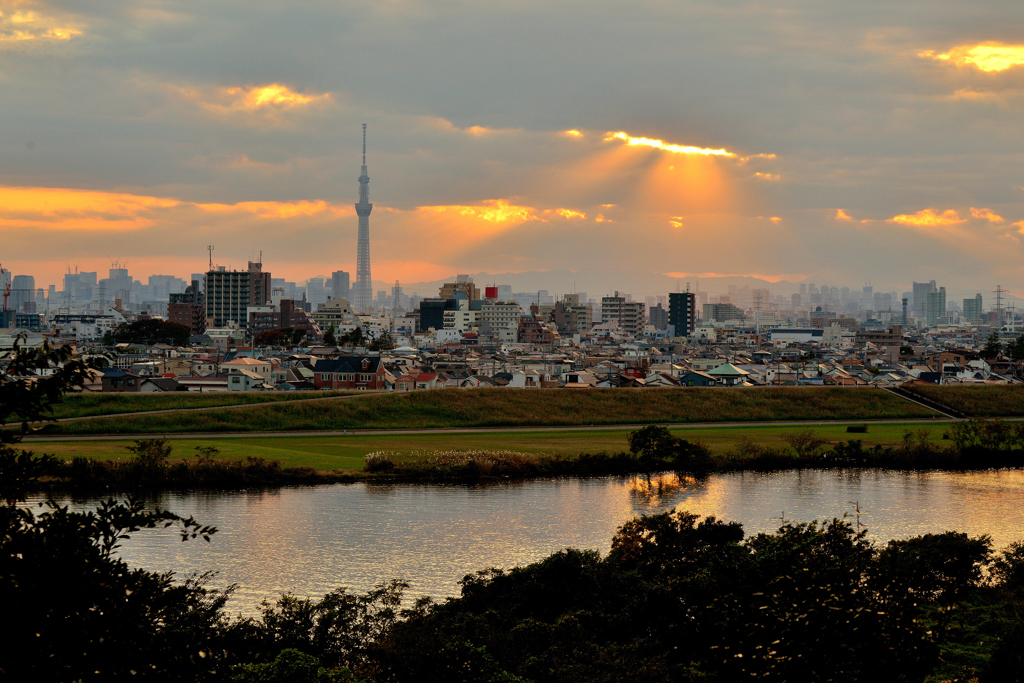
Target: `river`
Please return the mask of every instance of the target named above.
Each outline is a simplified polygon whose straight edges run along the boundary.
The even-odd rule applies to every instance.
[[[606,553],[617,527],[634,516],[678,508],[742,523],[748,534],[777,529],[781,519],[801,521],[847,516],[865,526],[876,541],[948,530],[990,535],[997,549],[1024,538],[1019,509],[1024,501],[1024,471],[911,473],[869,470],[863,471],[791,471],[767,474],[745,472],[715,475],[703,481],[681,480],[675,476],[546,480],[473,486],[358,483],[267,492],[167,494],[154,499],[161,506],[219,528],[211,542],[186,541],[165,530],[136,533],[119,552],[129,564],[156,571],[173,571],[180,575],[215,569],[214,586],[239,585],[230,610],[251,615],[261,600],[288,591],[301,596],[318,596],[340,585],[360,592],[394,577],[410,581],[409,595],[456,596],[461,576],[486,567],[509,567],[530,563],[565,547],[590,548]],[[62,501],[81,511],[95,507],[93,498]]]

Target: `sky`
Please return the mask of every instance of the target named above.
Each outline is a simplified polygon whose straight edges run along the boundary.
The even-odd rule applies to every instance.
[[[46,286],[71,268],[104,273],[113,261],[126,262],[136,278],[155,272],[183,277],[205,270],[211,243],[215,263],[240,269],[259,253],[274,276],[295,280],[355,268],[357,196],[363,122],[368,124],[372,277],[381,282],[438,280],[458,272],[608,272],[608,289],[649,289],[660,280],[749,274],[771,282],[812,282],[905,292],[913,281],[935,280],[955,293],[1004,289],[1023,294],[1024,229],[1024,18],[1018,2],[786,0],[759,2],[669,0],[473,2],[412,0],[248,2],[243,0],[83,2],[0,0],[0,266]]]

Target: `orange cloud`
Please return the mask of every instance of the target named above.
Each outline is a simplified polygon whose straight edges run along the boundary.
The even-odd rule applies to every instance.
[[[564,208],[554,209],[554,213],[566,219],[586,219],[586,214],[582,212]]]
[[[772,216],[768,217],[764,216],[758,216],[758,218],[768,220],[776,224],[777,224],[782,221],[782,218],[777,216]]]
[[[890,222],[919,227],[942,226],[953,225],[967,221],[960,217],[956,210],[950,209],[940,214],[929,208],[920,211],[915,214],[909,215],[898,215],[887,220]]]
[[[161,212],[177,209],[196,209],[211,213],[246,213],[269,219],[284,219],[330,212],[340,215],[350,215],[355,211],[347,206],[335,206],[323,201],[269,202],[242,202],[234,204],[194,203],[172,198],[60,188],[16,187],[0,187],[0,219],[6,227],[24,227],[51,230],[136,230],[151,227],[157,223]]]
[[[989,209],[985,208],[980,208],[970,207],[971,214],[974,218],[983,219],[993,223],[1001,223],[1006,222],[1004,218],[996,214]]]
[[[684,227],[683,216],[675,216],[669,218],[669,223],[672,227],[676,229],[680,229]]]
[[[537,209],[531,207],[511,205],[507,200],[499,199],[497,200],[486,200],[479,206],[452,205],[444,206],[430,206],[418,207],[417,211],[444,214],[453,214],[465,217],[473,217],[491,223],[501,224],[505,223],[518,224],[529,221],[543,220],[537,213]]]
[[[581,137],[582,135],[581,131],[574,129],[563,131],[563,134],[570,137]]]
[[[837,209],[835,220],[853,221],[852,217],[847,214],[843,209]]]
[[[1018,233],[1023,234],[1024,234],[1024,221],[1019,221],[1012,224],[1011,223],[1011,227],[1015,227],[1018,228]]]
[[[598,214],[595,218],[595,222],[599,223],[610,222],[615,222],[610,219],[606,218],[603,214]]]
[[[311,216],[329,211],[341,215],[350,215],[355,212],[346,205],[338,207],[321,200],[314,201],[278,202],[242,202],[234,204],[197,204],[196,206],[202,210],[215,213],[238,212],[246,212],[254,214],[258,217],[276,219],[291,218],[299,216]]]
[[[331,98],[330,93],[310,94],[299,93],[284,84],[273,83],[262,86],[240,86],[211,89],[205,88],[172,88],[184,99],[195,103],[204,110],[219,115],[258,114],[270,119],[275,119],[281,112],[328,102]]]
[[[178,206],[180,202],[173,199],[72,189],[28,187],[0,187],[0,217],[6,227],[30,227],[53,230],[132,230],[148,227],[155,222],[147,215],[158,209],[164,209]]]
[[[65,41],[82,34],[78,26],[70,22],[65,22],[54,17],[46,16],[32,11],[17,10],[5,12],[0,10],[0,48],[6,43],[24,43],[30,41]]]
[[[764,180],[773,181],[779,181],[782,177],[778,174],[765,173],[759,172],[755,172],[754,177]]]
[[[919,57],[943,61],[962,67],[971,66],[985,72],[1001,72],[1024,64],[1024,45],[1007,45],[996,42],[988,42],[976,45],[963,45],[952,48],[947,53],[939,54],[934,50],[930,50],[919,53]]]
[[[712,149],[674,144],[655,139],[632,136],[625,132],[608,132],[603,140],[607,141],[620,140],[625,141],[628,146],[645,146],[681,154],[692,154],[710,156],[737,157],[735,154],[724,149]]]

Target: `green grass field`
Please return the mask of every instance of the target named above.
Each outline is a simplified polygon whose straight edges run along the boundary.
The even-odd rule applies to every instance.
[[[57,419],[112,415],[137,412],[146,412],[166,410],[184,410],[253,404],[262,404],[348,395],[354,392],[338,391],[310,392],[228,392],[212,393],[182,392],[145,394],[115,393],[74,393],[66,395],[62,401],[54,406],[53,417]]]
[[[417,451],[452,450],[512,450],[526,453],[571,456],[587,453],[628,451],[628,429],[587,431],[404,435],[373,435],[269,437],[245,436],[210,439],[172,439],[173,458],[192,458],[195,446],[213,446],[219,449],[221,459],[242,459],[250,456],[279,461],[283,467],[310,467],[320,470],[361,471],[366,453],[383,450],[407,454]],[[867,433],[846,433],[846,425],[831,425],[800,427],[744,427],[740,426],[685,428],[673,430],[680,438],[704,441],[716,454],[728,451],[747,439],[762,445],[781,447],[785,445],[784,436],[807,429],[832,442],[861,439],[866,447],[900,443],[906,431],[927,430],[930,440],[940,441],[947,424],[886,424],[869,426]],[[25,444],[37,453],[50,453],[66,459],[81,456],[104,460],[127,459],[131,454],[124,448],[132,442],[123,440],[99,441],[48,441]]]
[[[856,420],[930,418],[933,412],[883,391],[872,389],[820,388],[710,389],[686,388],[678,389],[555,390],[521,391],[502,389],[454,389],[360,396],[342,401],[279,402],[238,410],[163,413],[126,419],[110,417],[46,425],[44,434],[137,434],[280,431],[360,429],[412,429],[429,428],[600,425],[648,423],[739,422],[802,420]]]
[[[1024,417],[1024,385],[951,386],[947,385],[914,385],[913,390],[941,404],[954,409],[970,417]]]

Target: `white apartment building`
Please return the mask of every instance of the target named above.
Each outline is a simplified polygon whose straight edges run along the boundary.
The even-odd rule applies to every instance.
[[[641,336],[646,323],[645,314],[645,305],[641,302],[629,302],[616,291],[614,296],[602,297],[601,304],[601,322],[615,321],[626,334],[633,336]]]
[[[456,330],[460,332],[464,332],[471,331],[479,326],[481,321],[482,311],[478,310],[446,310],[443,314],[444,321],[443,324],[444,329]]]
[[[518,339],[518,333],[519,319],[524,313],[520,305],[516,302],[502,302],[487,302],[483,304],[480,313],[480,331],[482,335],[492,335],[496,337],[499,343],[516,343]]]

